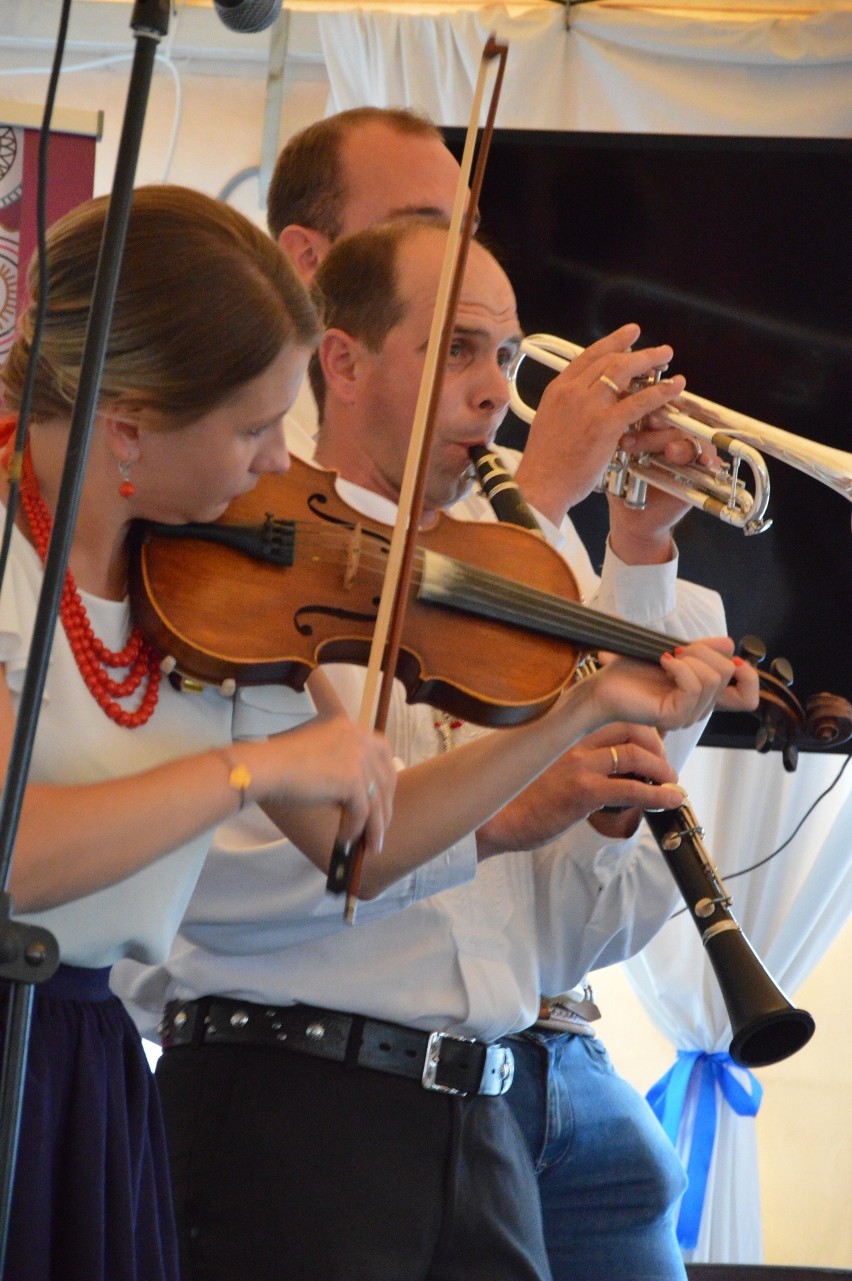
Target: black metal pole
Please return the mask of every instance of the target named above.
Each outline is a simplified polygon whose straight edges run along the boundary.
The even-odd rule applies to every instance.
[[[79,383],[48,554],[0,810],[0,882],[5,890],[0,903],[0,977],[11,980],[9,1014],[0,1087],[0,1277],[4,1271],[34,990],[33,984],[51,977],[60,961],[55,941],[46,931],[12,921],[7,888],[14,846],[75,522],[102,374],[129,217],[135,175],[157,46],[168,30],[169,0],[137,0],[130,22],[136,42],[119,149],[94,286]]]

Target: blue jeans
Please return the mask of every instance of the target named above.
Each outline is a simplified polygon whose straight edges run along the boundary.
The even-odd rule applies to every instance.
[[[535,1029],[509,1040],[515,1059],[515,1078],[507,1097],[535,1164],[542,1204],[546,1245],[555,1281],[683,1281],[686,1275],[675,1235],[675,1212],[687,1180],[678,1156],[643,1097],[616,1074],[602,1043],[598,1039]]]

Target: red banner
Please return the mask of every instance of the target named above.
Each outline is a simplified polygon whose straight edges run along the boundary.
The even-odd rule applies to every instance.
[[[28,263],[36,244],[36,201],[39,137],[38,130],[0,124],[0,362],[4,358],[12,343],[16,318],[25,304],[25,280]],[[70,209],[92,195],[94,177],[95,137],[56,132],[51,136],[48,154],[49,180],[46,203],[48,225]]]

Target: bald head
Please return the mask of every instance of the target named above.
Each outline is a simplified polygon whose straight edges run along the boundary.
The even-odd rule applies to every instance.
[[[335,239],[409,213],[450,219],[460,167],[446,147],[439,131],[425,118],[409,111],[360,108],[318,121],[291,139],[280,155],[268,196],[268,226],[307,285]]]
[[[430,133],[403,133],[395,126],[375,120],[349,133],[344,142],[341,154],[344,196],[341,208],[340,235],[348,235],[382,222],[408,215],[420,215],[448,221],[451,215],[460,168],[439,135]]]

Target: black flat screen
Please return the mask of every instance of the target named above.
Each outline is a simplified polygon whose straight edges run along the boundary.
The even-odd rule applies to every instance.
[[[481,199],[482,231],[494,243],[517,291],[521,321],[527,332],[547,331],[585,345],[628,320],[640,323],[647,343],[670,342],[676,353],[671,371],[686,374],[689,390],[804,438],[852,451],[852,338],[850,334],[850,229],[852,225],[852,143],[843,140],[496,131]],[[694,511],[678,530],[683,575],[717,589],[725,599],[731,635],[757,633],[771,655],[789,659],[800,699],[824,689],[852,699],[852,531],[852,503],[769,455],[772,529],[751,539]],[[594,494],[572,513],[596,562],[601,560],[607,521],[605,499]],[[755,727],[751,718],[715,715],[703,742],[752,747]],[[510,418],[500,438],[521,445],[525,428]],[[447,139],[458,154],[461,134],[450,129]]]

